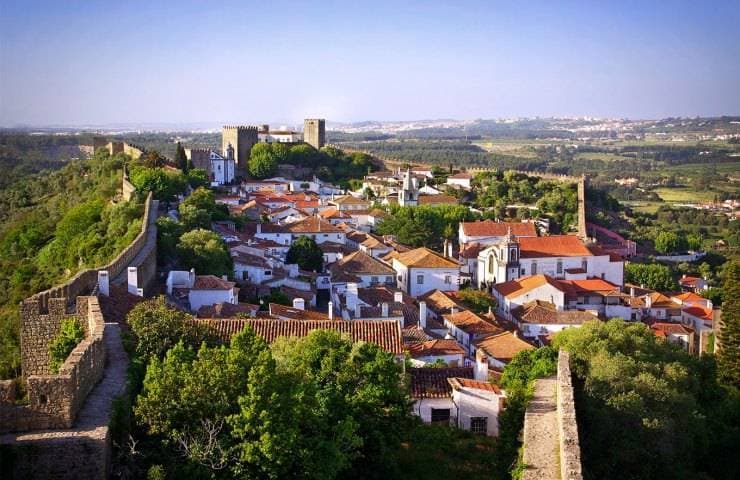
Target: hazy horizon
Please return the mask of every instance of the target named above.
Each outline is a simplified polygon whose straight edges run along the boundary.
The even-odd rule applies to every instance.
[[[368,3],[223,2],[22,2],[2,0],[0,4],[0,126],[59,127],[159,124],[273,123],[298,126],[304,117],[323,117],[335,123],[413,121],[425,119],[572,118],[580,117],[646,119],[740,115],[740,28],[740,4],[728,0],[700,3],[685,1],[649,2],[626,1],[605,5],[588,2],[530,2],[523,6],[502,2],[411,2],[401,5],[381,1]]]

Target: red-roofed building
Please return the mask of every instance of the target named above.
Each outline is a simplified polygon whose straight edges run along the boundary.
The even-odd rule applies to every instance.
[[[701,291],[708,289],[708,284],[706,280],[700,277],[692,276],[688,276],[684,274],[679,281],[679,284],[683,292],[691,292],[698,293]]]
[[[669,342],[680,346],[690,353],[693,353],[694,349],[694,333],[692,329],[685,327],[679,323],[671,323],[656,322],[650,325],[650,327],[653,332],[657,337],[662,338]]]

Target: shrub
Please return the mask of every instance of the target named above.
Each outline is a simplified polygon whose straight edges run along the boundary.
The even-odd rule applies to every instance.
[[[69,355],[84,337],[84,331],[78,319],[74,318],[69,318],[62,321],[59,333],[52,342],[49,347],[49,364],[52,371],[56,373]]]

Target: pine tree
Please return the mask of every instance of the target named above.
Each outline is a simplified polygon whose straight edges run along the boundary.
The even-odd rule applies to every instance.
[[[740,388],[740,263],[732,262],[726,266],[721,323],[721,328],[718,333],[719,345],[718,360],[718,373],[725,382]]]
[[[177,142],[177,149],[175,161],[176,166],[184,172],[182,173],[187,173],[189,165],[188,159],[187,159],[184,148],[181,146],[180,142]]]

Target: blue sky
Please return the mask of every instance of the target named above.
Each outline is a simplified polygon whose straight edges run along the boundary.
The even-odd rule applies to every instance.
[[[129,122],[298,122],[305,116],[321,116],[334,121],[492,118],[518,116],[603,116],[641,118],[705,115],[740,114],[740,1],[506,1],[392,2],[178,1],[0,1],[0,125],[97,124]]]

